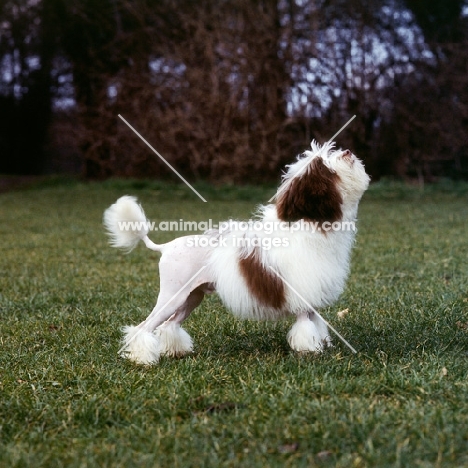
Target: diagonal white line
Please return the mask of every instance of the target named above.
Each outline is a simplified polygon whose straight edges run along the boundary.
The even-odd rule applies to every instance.
[[[338,130],[328,141],[332,141],[348,126],[356,117],[356,115],[355,115],[352,117]]]
[[[208,266],[205,265],[198,270],[177,292],[166,302],[162,308],[158,310],[158,313],[163,311],[185,288]],[[122,353],[128,345],[129,344],[143,331],[145,331],[142,327],[134,336],[119,349],[118,354]]]
[[[332,326],[324,319],[312,305],[308,303],[309,302],[285,280],[272,266],[268,266],[288,287],[318,316],[337,336],[349,347],[352,352],[356,354],[357,352],[354,347],[352,347],[346,339]]]
[[[204,202],[208,202],[188,181],[168,162],[149,142],[131,125],[118,113],[118,117],[138,136],[157,156],[177,175],[196,195]]]
[[[355,115],[349,119],[329,140],[327,141],[329,142],[333,141],[356,117],[356,115]],[[305,170],[307,166],[305,166],[295,175],[294,179],[295,178],[299,175]],[[322,148],[313,156],[315,157],[320,154],[323,149],[324,146],[320,147]],[[276,195],[275,193],[268,201],[270,203],[275,199]],[[290,179],[287,184],[289,184],[290,183],[292,179]]]

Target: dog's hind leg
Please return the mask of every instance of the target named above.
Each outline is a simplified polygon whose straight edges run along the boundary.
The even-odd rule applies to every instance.
[[[125,333],[122,351],[124,356],[138,363],[149,364],[157,362],[161,354],[179,355],[192,351],[192,342],[187,333],[181,329],[180,324],[202,300],[206,286],[213,283],[206,265],[207,250],[200,248],[187,248],[187,242],[191,239],[179,238],[165,245],[163,253],[159,263],[160,279],[160,292],[155,306],[147,318],[137,326],[130,326],[123,328]],[[159,328],[167,321],[161,331]]]
[[[179,355],[192,350],[192,341],[186,332],[180,328],[180,324],[200,302],[203,296],[199,297],[196,288],[192,291],[187,287],[172,294],[173,290],[169,288],[164,288],[159,295],[156,305],[147,318],[137,326],[128,326],[123,329],[124,335],[123,346],[121,352],[123,356],[139,364],[152,364],[157,363],[161,354]],[[153,332],[171,318],[174,323],[169,329],[173,338],[178,344],[171,345],[168,334]],[[178,339],[174,339],[174,335],[177,335]]]
[[[179,292],[176,297],[164,297],[161,293],[153,310],[147,318],[137,326],[127,326],[123,328],[124,335],[123,344],[121,351],[121,355],[137,363],[144,364],[152,364],[158,361],[161,354],[161,346],[160,341],[153,331],[173,316],[178,310],[182,309],[191,292]]]
[[[205,277],[200,274],[193,275],[193,269],[182,269],[176,262],[166,263],[161,260],[160,264],[161,278],[160,293],[155,306],[149,316],[137,326],[130,326],[124,327],[124,338],[121,354],[137,363],[146,364],[157,363],[161,354],[176,355],[181,355],[191,351],[193,346],[191,339],[185,331],[179,325],[203,299],[203,285],[207,282]],[[167,321],[160,333],[158,328],[162,326]]]
[[[166,321],[155,330],[155,334],[159,341],[160,354],[177,357],[188,353],[193,350],[193,343],[190,336],[180,325],[200,303],[203,299],[204,293],[201,288],[197,288],[189,294],[184,304]]]

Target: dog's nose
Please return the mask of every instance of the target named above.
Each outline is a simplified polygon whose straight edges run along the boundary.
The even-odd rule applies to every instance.
[[[351,160],[353,159],[353,155],[351,151],[350,150],[346,150],[342,153],[341,157],[347,160]]]

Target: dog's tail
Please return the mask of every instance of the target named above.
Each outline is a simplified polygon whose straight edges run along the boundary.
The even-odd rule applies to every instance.
[[[122,196],[104,212],[103,222],[110,238],[110,244],[114,247],[121,248],[129,252],[135,248],[139,241],[143,241],[147,247],[154,251],[162,251],[162,245],[155,244],[148,237],[148,233],[150,229],[150,225],[141,206],[137,201],[136,197],[130,196]]]

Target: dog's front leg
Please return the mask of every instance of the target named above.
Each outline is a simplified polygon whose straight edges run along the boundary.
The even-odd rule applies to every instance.
[[[328,327],[315,313],[311,312],[312,313],[306,313],[298,314],[297,319],[287,336],[288,341],[292,349],[299,352],[315,352],[317,353],[323,351],[324,347],[328,345],[330,341],[330,337],[328,333]]]
[[[317,313],[313,312],[309,312],[308,316],[315,325],[319,335],[321,343],[323,347],[333,347],[331,338],[328,327],[326,323]]]

